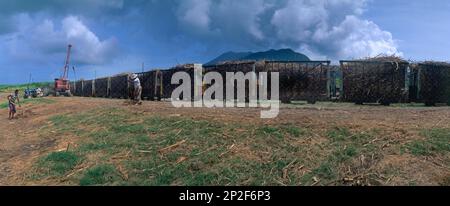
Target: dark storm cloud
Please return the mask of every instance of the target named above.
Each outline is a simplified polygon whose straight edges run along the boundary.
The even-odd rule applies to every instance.
[[[362,17],[367,5],[367,0],[187,0],[43,0],[37,1],[18,0],[0,2],[0,69],[12,67],[28,68],[43,67],[54,67],[62,64],[61,56],[65,53],[65,46],[69,43],[74,44],[74,63],[85,68],[113,71],[134,67],[147,58],[155,65],[170,65],[187,62],[204,62],[223,52],[231,50],[240,51],[253,51],[287,47],[305,53],[315,59],[328,58],[334,60],[342,58],[355,58],[376,55],[380,53],[399,54],[396,43],[390,32],[384,30],[375,23]]]

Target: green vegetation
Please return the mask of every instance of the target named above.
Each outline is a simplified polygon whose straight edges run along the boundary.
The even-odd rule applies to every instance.
[[[364,132],[360,133],[352,133],[348,128],[342,127],[335,127],[327,131],[327,136],[330,140],[330,144],[326,145],[324,149],[331,150],[327,157],[321,161],[321,164],[309,173],[302,177],[302,183],[307,185],[314,184],[314,179],[320,180],[324,185],[328,185],[334,183],[338,180],[344,178],[346,174],[342,173],[350,166],[353,166],[356,159],[362,155],[370,156],[374,155],[381,150],[374,150],[374,147],[380,147],[369,142],[374,139],[377,131]]]
[[[299,140],[310,132],[305,128],[299,128],[290,124],[273,126],[269,125],[263,126],[218,123],[187,118],[131,115],[126,111],[118,109],[107,108],[74,115],[60,115],[50,118],[51,123],[46,127],[47,132],[55,131],[62,136],[66,134],[76,134],[81,139],[75,147],[71,147],[70,153],[83,160],[83,165],[90,165],[85,169],[78,171],[73,166],[79,162],[68,158],[69,166],[57,173],[49,173],[41,169],[42,163],[37,163],[38,170],[32,176],[49,176],[58,177],[69,170],[76,174],[71,176],[71,183],[83,185],[278,185],[282,184],[291,185],[298,185],[300,181],[300,174],[293,172],[288,177],[283,177],[283,170],[296,168],[304,163],[300,160],[305,154],[302,147],[297,146]],[[48,135],[44,130],[41,135]],[[127,174],[126,179],[122,173]]]
[[[38,161],[37,167],[41,175],[46,176],[61,176],[65,174],[75,168],[75,166],[79,164],[81,161],[80,157],[76,154],[72,152],[53,152]]]
[[[221,55],[207,63],[204,65],[214,65],[226,61],[232,61],[255,60],[265,60],[270,59],[270,60],[293,61],[310,61],[309,57],[303,54],[294,51],[289,49],[272,50],[274,49],[266,51],[260,52],[227,52]]]
[[[412,108],[416,107],[416,108],[420,107],[424,107],[427,108],[424,103],[394,103],[396,104],[391,104],[392,107],[407,108]]]
[[[327,137],[328,137],[333,141],[342,141],[347,140],[345,139],[351,136],[351,135],[350,131],[346,128],[343,128],[337,127],[333,129],[328,131],[327,133]]]
[[[31,177],[41,177],[62,178],[70,184],[89,185],[242,185],[338,185],[353,183],[342,182],[344,178],[351,177],[371,170],[390,138],[384,139],[383,131],[378,130],[360,131],[341,126],[331,126],[319,133],[311,128],[290,124],[259,124],[231,123],[197,120],[185,117],[168,117],[134,114],[128,110],[113,108],[103,108],[77,114],[53,116],[41,132],[42,136],[58,134],[62,137],[70,134],[77,143],[67,152],[62,152],[64,158],[55,158],[53,153],[37,162]],[[427,139],[408,146],[408,151],[420,154],[429,154],[422,151],[448,151],[449,130],[437,129],[423,132]],[[388,177],[397,173],[393,170],[382,175]],[[400,152],[401,146],[389,149]],[[370,184],[383,184],[377,182]]]
[[[287,125],[283,127],[284,130],[292,136],[296,137],[300,137],[305,135],[307,134],[307,130],[306,129],[297,127],[293,125]]]
[[[24,98],[20,99],[22,105],[29,104],[51,104],[56,102],[55,100],[44,98],[37,98],[23,99]],[[6,101],[2,103],[0,103],[0,109],[8,108],[8,102]]]
[[[121,179],[119,174],[113,165],[107,164],[109,165],[99,165],[94,167],[87,170],[83,177],[81,179],[79,184],[82,186],[99,185],[103,185],[112,183],[116,182]]]
[[[450,129],[432,129],[430,130],[426,130],[422,132],[422,136],[426,137],[422,140],[416,140],[406,145],[406,147],[411,154],[421,156],[429,156],[434,155],[440,153],[446,153],[450,152]]]
[[[14,92],[17,88],[20,92],[24,93],[22,92],[29,87],[30,88],[39,88],[48,87],[46,86],[53,84],[50,82],[40,82],[36,83],[27,84],[13,85],[0,85],[0,93],[7,92]]]

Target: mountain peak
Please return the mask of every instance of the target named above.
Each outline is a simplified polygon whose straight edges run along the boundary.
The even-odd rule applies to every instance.
[[[232,61],[243,61],[247,60],[256,61],[262,60],[283,61],[311,61],[306,55],[296,52],[288,48],[284,49],[278,49],[280,50],[271,49],[267,51],[259,52],[251,53],[253,52],[234,52],[230,51],[225,53],[205,64],[206,66],[211,65],[220,64],[221,62]]]

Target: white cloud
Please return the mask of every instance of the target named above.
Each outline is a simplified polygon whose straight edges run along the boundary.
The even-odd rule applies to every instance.
[[[249,46],[253,43],[264,41],[265,37],[265,33],[261,27],[261,22],[265,21],[260,18],[272,5],[264,0],[248,0],[244,1],[232,0],[223,1],[211,0],[187,0],[183,1],[173,1],[176,8],[175,18],[178,22],[174,23],[170,22],[170,13],[165,13],[169,16],[159,18],[168,20],[168,25],[179,25],[179,28],[173,28],[169,31],[176,33],[168,35],[180,36],[187,36],[196,41],[205,43],[207,47],[215,47],[217,48],[226,44],[239,45],[244,47]],[[160,0],[158,4],[163,4]]]
[[[354,16],[349,16],[337,27],[336,27],[324,37],[325,41],[330,41],[336,39],[340,39],[342,40],[335,45],[342,48],[337,55],[340,57],[352,57],[371,56],[375,56],[382,53],[390,55],[396,54],[399,55],[403,55],[396,49],[396,44],[390,32],[381,30],[375,23],[367,20],[361,20]],[[315,40],[319,42],[324,39],[317,39]]]
[[[303,41],[305,42],[309,40],[315,30],[319,29],[325,25],[328,14],[323,5],[317,4],[311,4],[305,1],[298,1],[290,0],[285,7],[275,11],[275,12],[272,18],[271,23],[276,29],[276,33],[278,37],[282,40],[295,41]]]
[[[74,59],[80,63],[91,64],[102,64],[109,61],[114,58],[117,53],[117,42],[115,38],[110,38],[102,41],[88,28],[81,22],[79,18],[72,16],[70,16],[65,18],[62,22],[62,32],[67,42],[73,45],[77,55]]]
[[[180,2],[180,5],[178,10],[179,14],[178,19],[183,23],[191,25],[195,27],[195,29],[199,29],[207,31],[209,28],[210,19],[209,15],[211,2],[210,1],[200,0],[185,0]]]
[[[94,65],[108,63],[118,54],[118,41],[114,38],[110,38],[102,40],[81,21],[79,17],[73,16],[67,16],[61,22],[57,24],[53,21],[49,19],[33,19],[27,14],[19,14],[13,18],[17,25],[19,25],[16,32],[6,35],[5,46],[9,52],[6,53],[13,59],[20,61],[34,61],[38,62],[47,61],[57,56],[64,56],[65,51],[68,44],[73,44],[73,49],[72,62],[75,64],[90,64]]]
[[[261,23],[263,23],[260,17],[272,5],[262,0],[251,0],[241,1],[231,0],[227,1],[221,1],[215,2],[213,10],[215,11],[213,18],[215,29],[219,31],[223,32],[227,35],[242,37],[248,35],[252,38],[257,41],[264,39],[265,35],[261,27]]]
[[[204,34],[193,33],[193,39],[198,38],[199,41],[206,41],[205,34],[215,32],[214,35],[209,36],[215,44],[226,44],[245,45],[250,49],[290,47],[302,52],[309,53],[313,56],[318,56],[337,60],[341,58],[357,58],[377,55],[381,53],[402,55],[397,49],[397,45],[390,32],[382,30],[378,25],[361,17],[365,10],[368,0],[283,0],[279,1],[263,0],[235,1],[237,0],[201,1],[192,0],[187,3],[181,3],[181,9],[187,13],[179,17],[186,28],[190,26],[203,28]]]
[[[368,56],[374,56],[381,53],[390,54],[400,54],[397,50],[397,46],[390,33],[381,29],[374,22],[360,19],[359,15],[363,13],[366,0],[353,1],[347,0],[321,0],[317,1],[303,0],[289,0],[285,7],[275,11],[271,23],[276,29],[278,38],[282,41],[287,41],[309,48],[309,52],[317,53],[333,59],[346,58],[358,58]]]

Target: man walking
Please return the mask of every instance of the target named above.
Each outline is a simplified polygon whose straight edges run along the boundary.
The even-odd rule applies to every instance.
[[[16,104],[19,104],[19,108],[21,106],[20,103],[19,94],[19,90],[15,90],[14,94],[8,95],[8,99],[9,109],[9,120],[11,120],[15,118],[16,108]]]

